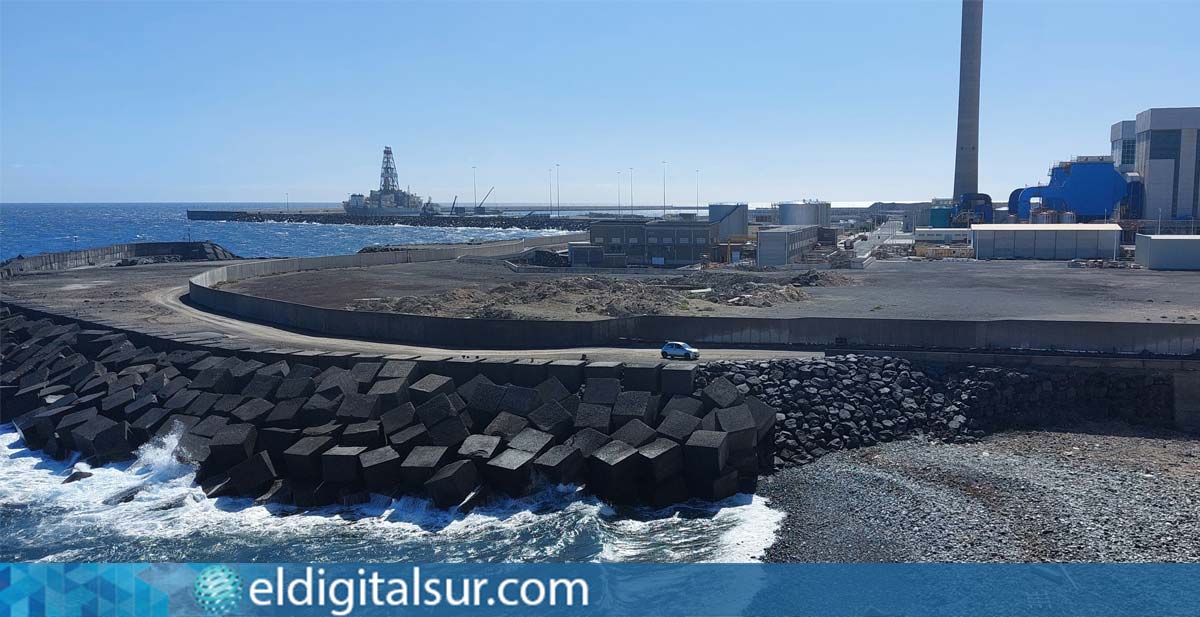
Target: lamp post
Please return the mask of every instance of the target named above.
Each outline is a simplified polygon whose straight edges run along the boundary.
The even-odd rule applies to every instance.
[[[633,169],[632,167],[628,168],[629,172],[630,188],[630,201],[631,215],[634,210],[635,199],[634,201],[634,190]]]
[[[699,176],[700,170],[696,168],[695,172],[696,186],[696,195],[695,200],[697,212],[699,212],[700,208],[699,191]]]
[[[473,196],[474,205],[477,209],[479,205],[477,195],[476,169],[476,166],[472,166],[473,192]]]
[[[664,215],[665,217],[667,204],[666,195],[666,167],[667,163],[664,159],[662,162],[662,191]]]
[[[561,193],[560,170],[560,166],[556,162],[555,167],[555,193],[556,209],[561,216]]]
[[[553,169],[548,167],[548,212],[555,214],[553,194],[554,196],[553,187]]]
[[[621,171],[619,170],[615,173],[617,173],[617,195],[618,199],[617,201],[618,213],[618,217],[621,213],[621,204],[622,206],[621,197]]]

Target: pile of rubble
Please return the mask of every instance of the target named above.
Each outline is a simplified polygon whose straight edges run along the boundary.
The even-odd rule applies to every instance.
[[[1062,426],[1082,419],[1118,418],[1135,423],[1171,426],[1172,392],[1169,376],[1075,371],[1024,372],[997,368],[971,367],[949,372],[918,369],[902,358],[847,355],[822,358],[789,359],[760,362],[722,362],[705,365],[696,381],[702,385],[710,380],[730,379],[743,394],[759,396],[767,404],[778,409],[774,464],[782,466],[807,463],[831,451],[861,447],[921,434],[953,443],[971,443],[989,432],[1016,427]]]

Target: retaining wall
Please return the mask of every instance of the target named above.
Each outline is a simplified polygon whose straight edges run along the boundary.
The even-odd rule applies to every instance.
[[[557,348],[614,344],[630,340],[653,341],[676,339],[703,345],[758,345],[820,347],[859,347],[877,349],[1021,350],[1186,356],[1200,354],[1200,324],[1027,320],[965,320],[808,317],[782,319],[684,316],[644,316],[587,321],[466,319],[333,309],[251,296],[220,289],[220,284],[253,277],[315,269],[357,267],[456,258],[463,255],[494,256],[514,253],[513,243],[498,244],[244,263],[213,269],[190,279],[190,300],[197,305],[222,313],[293,329],[333,336],[457,348]],[[547,243],[547,238],[525,239],[525,247],[532,241]]]
[[[117,244],[94,248],[42,254],[14,259],[0,267],[0,278],[7,278],[23,273],[63,270],[142,257],[165,255],[179,255],[186,259],[236,259],[237,256],[220,246],[210,242],[144,242]]]

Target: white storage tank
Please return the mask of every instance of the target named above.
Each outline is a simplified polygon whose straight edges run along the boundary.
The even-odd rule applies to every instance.
[[[1077,222],[1077,218],[1076,214],[1072,211],[1065,211],[1060,214],[1059,222],[1063,224],[1073,224]]]

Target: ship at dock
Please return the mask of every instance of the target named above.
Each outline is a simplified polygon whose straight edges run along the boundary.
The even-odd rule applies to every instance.
[[[428,197],[423,201],[421,197],[399,188],[398,175],[391,148],[387,145],[383,152],[383,159],[380,176],[380,185],[378,190],[371,190],[368,195],[356,193],[350,195],[348,200],[342,202],[345,214],[357,216],[403,216],[407,217],[435,215],[440,213],[440,207]]]

